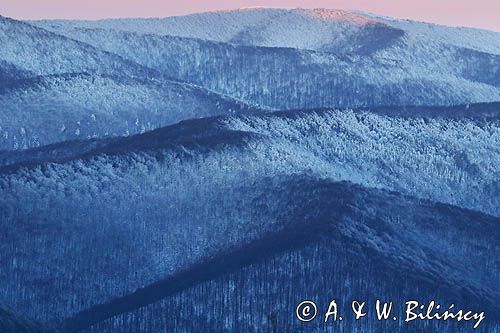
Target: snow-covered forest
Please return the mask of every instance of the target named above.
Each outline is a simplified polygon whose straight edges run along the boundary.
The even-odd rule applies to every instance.
[[[315,51],[291,48],[261,47],[220,43],[203,40],[167,36],[147,35],[113,30],[76,28],[63,30],[70,37],[102,48],[145,66],[156,69],[168,76],[207,87],[211,89],[243,100],[278,109],[296,109],[303,108],[374,105],[443,105],[495,101],[499,101],[500,52],[488,53],[435,41],[415,41],[401,30],[401,37],[392,42],[382,43],[387,48],[379,48],[380,44],[368,37],[359,43],[364,51],[355,52],[343,50],[348,46],[341,45],[329,51]],[[393,32],[382,30],[375,34],[392,36]],[[345,40],[343,44],[352,45],[352,40]]]
[[[281,215],[293,208],[285,202],[268,197],[269,185],[263,188],[258,184],[264,179],[306,174],[317,179],[352,182],[371,188],[382,188],[414,197],[465,207],[496,216],[500,215],[497,198],[500,167],[498,112],[494,118],[412,117],[379,115],[375,113],[346,110],[285,112],[256,116],[236,116],[190,121],[141,135],[103,143],[81,155],[70,147],[60,145],[42,152],[35,163],[19,158],[10,168],[7,161],[0,182],[3,198],[1,207],[3,235],[2,252],[8,256],[1,273],[3,298],[16,298],[15,306],[45,323],[67,316],[175,273],[198,261],[243,242],[252,240],[274,228]],[[53,159],[59,149],[70,151],[62,160]],[[322,214],[321,209],[315,207],[315,214]],[[46,281],[41,286],[35,281]]]
[[[372,301],[381,297],[398,302],[414,298],[486,311],[488,320],[477,331],[500,332],[499,304],[500,253],[500,33],[389,19],[368,14],[326,10],[256,9],[157,19],[131,19],[88,21],[20,21],[0,16],[0,309],[0,332],[345,332],[390,331],[469,332],[471,323],[420,322],[409,327],[398,312],[398,320],[386,322],[345,320],[342,324],[300,323],[294,316],[295,306],[303,299],[315,299],[323,306],[336,297],[345,309],[354,298]]]

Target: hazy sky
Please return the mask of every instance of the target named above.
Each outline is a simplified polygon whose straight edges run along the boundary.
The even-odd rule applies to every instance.
[[[197,0],[54,0],[0,0],[0,15],[16,18],[76,18],[93,19],[113,17],[161,17],[222,9],[232,9],[242,7],[262,6],[267,7],[289,7],[347,9],[363,10],[389,16],[432,22],[456,26],[471,26],[500,31],[500,0],[334,0],[209,0],[205,1]]]

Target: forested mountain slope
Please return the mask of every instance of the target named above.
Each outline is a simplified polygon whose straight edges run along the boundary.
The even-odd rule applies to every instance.
[[[43,327],[64,332],[236,332],[411,331],[467,332],[473,323],[425,322],[407,327],[400,312],[389,322],[345,320],[339,327],[298,323],[293,311],[299,301],[310,297],[322,307],[335,297],[345,309],[353,298],[373,300],[382,296],[397,303],[412,299],[436,301],[487,313],[481,332],[500,332],[498,312],[500,189],[500,34],[481,30],[448,27],[337,10],[250,9],[158,19],[132,19],[89,21],[21,21],[0,17],[0,332],[35,332]]]
[[[81,73],[64,74],[36,77],[11,82],[9,87],[0,91],[0,149],[24,149],[69,140],[113,136],[123,136],[140,133],[187,119],[198,118],[224,114],[237,114],[256,110],[256,108],[196,86],[170,81]]]
[[[221,93],[272,108],[283,109],[372,105],[446,105],[498,101],[500,97],[500,34],[476,29],[453,28],[416,22],[393,20],[360,13],[321,9],[313,10],[251,9],[238,11],[206,13],[161,19],[129,19],[90,21],[31,21],[30,23],[108,51],[181,80],[195,83]]]
[[[31,163],[17,153],[13,158],[2,157],[7,165],[0,170],[1,251],[5,254],[0,279],[2,285],[0,298],[11,300],[13,308],[44,323],[53,323],[92,306],[132,292],[138,288],[174,274],[209,256],[254,239],[277,226],[279,216],[290,209],[285,202],[268,198],[269,187],[259,187],[262,178],[307,174],[314,178],[332,181],[348,181],[370,188],[380,188],[423,199],[428,199],[499,216],[498,196],[499,188],[498,117],[409,117],[348,110],[321,110],[233,116],[185,121],[177,125],[130,137],[88,143],[72,142],[34,150],[35,159]],[[478,216],[478,224],[493,218]]]
[[[135,134],[175,123],[181,120],[225,114],[239,113],[257,109],[242,102],[200,87],[172,80],[158,71],[89,45],[16,20],[0,17],[0,106],[0,150],[24,149],[74,139]]]
[[[350,53],[361,45],[384,48],[390,48],[401,39],[410,38],[416,42],[432,41],[494,54],[500,54],[499,33],[490,31],[470,28],[458,28],[408,20],[395,19],[367,13],[330,9],[290,9],[268,8],[252,8],[239,10],[220,11],[162,18],[142,18],[110,19],[90,21],[78,20],[42,20],[29,22],[52,30],[70,33],[75,27],[125,31],[164,36],[166,35],[193,38],[244,45],[275,47],[286,47],[338,53]]]
[[[404,323],[404,302],[412,299],[435,300],[444,307],[454,303],[464,309],[483,309],[488,316],[479,326],[478,332],[496,332],[500,327],[498,312],[496,278],[489,273],[498,269],[499,263],[489,251],[500,236],[497,225],[500,220],[450,206],[421,201],[392,192],[364,188],[347,183],[332,183],[308,177],[283,177],[279,179],[259,181],[255,186],[267,188],[265,198],[270,203],[280,201],[289,208],[279,214],[277,231],[266,233],[258,239],[212,257],[168,279],[156,282],[131,294],[86,310],[67,320],[63,327],[71,332],[86,328],[85,332],[112,332],[135,329],[145,332],[180,331],[267,332],[279,331],[296,332],[354,331],[412,331],[469,332],[476,322],[442,323],[437,321]],[[373,319],[354,320],[350,302],[354,300],[366,301],[366,311],[373,311],[375,301],[382,296],[384,301],[393,301],[393,315],[400,319],[379,322]],[[294,310],[301,300],[314,300],[318,307],[317,321],[303,323],[294,318]],[[323,323],[324,315],[332,298],[336,300],[342,321]],[[478,267],[477,262],[489,263]]]

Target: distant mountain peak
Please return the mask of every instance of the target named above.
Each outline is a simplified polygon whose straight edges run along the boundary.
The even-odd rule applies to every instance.
[[[320,20],[327,21],[333,21],[353,23],[358,25],[362,25],[377,24],[381,22],[362,14],[352,12],[343,10],[331,9],[319,8],[314,9],[298,9],[304,16]]]

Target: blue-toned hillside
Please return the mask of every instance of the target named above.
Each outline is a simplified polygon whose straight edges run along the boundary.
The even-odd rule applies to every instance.
[[[435,270],[442,273],[446,262],[447,276],[482,289],[483,300],[494,297],[496,264],[494,225],[498,222],[499,210],[498,105],[480,105],[467,108],[424,109],[420,118],[411,110],[388,110],[375,112],[344,110],[303,111],[222,117],[187,121],[140,135],[117,139],[70,142],[23,152],[1,154],[3,166],[0,170],[1,251],[6,255],[2,264],[0,298],[9,300],[15,310],[44,323],[54,325],[86,309],[128,294],[139,288],[176,274],[231,248],[260,239],[269,232],[288,230],[287,222],[305,225],[316,222],[315,214],[333,213],[337,207],[321,196],[314,200],[314,207],[303,206],[308,186],[313,194],[317,185],[294,186],[292,191],[282,177],[293,183],[305,174],[313,178],[313,184],[349,181],[353,191],[364,188],[384,196],[390,191],[405,202],[399,216],[383,215],[384,209],[366,199],[355,204],[365,210],[380,209],[380,217],[388,226],[405,218],[405,229],[411,229],[414,222],[413,209],[426,199],[433,205],[434,213],[421,208],[419,221],[436,221],[436,226],[410,239],[379,236],[351,231],[362,242],[369,242],[387,258],[381,260],[387,264],[410,243],[423,247],[420,251],[462,251],[469,246],[485,246],[475,251],[481,261],[491,263],[467,274],[462,262],[432,261],[419,269],[428,273]],[[439,228],[454,235],[449,241],[430,235]],[[344,221],[357,226],[362,215],[354,213]],[[453,228],[465,225],[458,231],[446,230],[446,224],[457,218]],[[287,190],[298,196],[295,203],[287,203]],[[480,240],[473,240],[473,230],[479,233]],[[445,277],[433,276],[436,284]],[[471,243],[462,249],[463,241]],[[296,209],[305,209],[298,215]]]
[[[473,331],[474,321],[433,321],[404,322],[404,301],[412,300],[486,313],[477,332],[500,333],[500,228],[500,34],[476,29],[454,28],[377,16],[373,14],[323,9],[249,9],[165,18],[84,21],[62,20],[21,21],[0,16],[0,333],[231,332],[428,332],[463,333]],[[320,310],[317,320],[302,324],[295,316],[295,306],[304,299],[315,300]],[[376,298],[394,302],[395,312],[388,321],[376,321],[373,305]],[[337,299],[344,321],[324,324],[321,318],[330,299]],[[352,299],[367,301],[370,314],[363,320],[354,320],[349,309]]]
[[[279,214],[275,227],[278,231],[265,233],[261,238],[219,254],[172,277],[145,287],[131,294],[89,309],[67,320],[63,327],[72,332],[92,325],[86,332],[112,332],[130,329],[145,332],[181,331],[256,332],[310,332],[394,331],[395,326],[404,331],[470,332],[474,323],[404,322],[404,301],[413,299],[435,300],[444,306],[452,304],[469,309],[484,309],[489,315],[477,332],[497,332],[500,328],[500,318],[496,301],[499,291],[496,287],[498,276],[490,272],[498,270],[498,263],[490,260],[499,253],[490,246],[500,238],[497,226],[499,219],[445,205],[416,200],[393,193],[364,188],[347,183],[333,183],[305,177],[265,179],[254,186],[268,188],[262,199],[271,204],[278,200],[289,209]],[[352,299],[367,301],[366,308],[373,311],[375,299],[394,301],[394,315],[401,319],[377,322],[372,312],[365,320],[355,321],[350,307]],[[295,307],[304,299],[316,301],[319,311],[317,321],[303,323],[294,318]],[[324,315],[332,298],[337,300],[342,321],[324,323]]]
[[[451,28],[415,22],[383,19],[371,15],[331,10],[306,10],[257,9],[239,11],[209,13],[162,19],[144,19],[89,21],[35,21],[30,23],[108,51],[181,80],[191,82],[246,101],[278,109],[299,109],[303,108],[388,105],[446,105],[498,101],[500,97],[500,34],[476,29]]]

